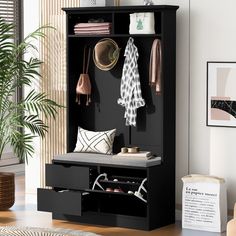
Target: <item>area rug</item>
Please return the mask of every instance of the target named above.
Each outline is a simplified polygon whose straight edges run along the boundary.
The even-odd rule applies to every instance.
[[[0,235],[3,236],[3,235],[6,236],[98,236],[100,235],[96,234],[90,232],[87,232],[79,230],[71,230],[58,228],[54,229],[45,228],[27,227],[7,226],[3,227],[0,227]]]

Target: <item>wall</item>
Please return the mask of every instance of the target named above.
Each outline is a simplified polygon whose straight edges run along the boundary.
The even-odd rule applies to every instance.
[[[190,7],[190,93],[191,97],[190,102],[190,159],[189,163],[190,167],[190,173],[197,173],[217,175],[225,178],[227,183],[228,191],[228,208],[232,209],[233,205],[236,200],[236,190],[235,186],[236,178],[236,173],[235,169],[236,163],[236,151],[235,147],[236,135],[236,128],[206,127],[206,61],[236,61],[236,28],[234,22],[236,22],[236,17],[235,12],[236,4],[235,0],[213,0],[197,1],[191,0]]]
[[[40,25],[52,25],[57,30],[47,29],[46,32],[46,37],[40,40],[40,59],[44,62],[41,67],[40,70],[43,77],[41,85],[41,92],[45,93],[51,99],[59,104],[66,106],[66,40],[66,17],[65,12],[61,9],[64,7],[74,7],[79,6],[79,0],[39,0],[39,10],[41,13]],[[41,143],[40,152],[41,150],[40,161],[40,186],[45,188],[45,164],[50,163],[54,156],[66,153],[66,109],[62,108],[57,110],[56,119],[52,117],[48,118],[45,116],[41,117],[47,122],[49,129]]]
[[[66,86],[65,82],[66,74],[66,53],[65,18],[65,13],[60,9],[63,7],[72,7],[79,6],[79,0],[50,0],[36,0],[32,1],[24,0],[24,7],[25,12],[24,16],[25,28],[24,36],[33,31],[41,25],[49,25],[55,27],[56,30],[48,29],[45,32],[47,36],[36,41],[36,46],[39,52],[39,58],[44,62],[40,68],[40,73],[44,76],[35,85],[35,89],[37,89],[48,95],[46,96],[61,105],[66,105]],[[35,139],[35,152],[34,156],[26,167],[26,191],[36,193],[37,187],[45,187],[45,163],[50,163],[54,155],[65,153],[66,141],[65,135],[66,127],[66,109],[62,108],[57,110],[56,120],[52,117],[42,117],[49,129],[44,139]]]
[[[34,142],[34,147],[35,153],[33,156],[33,158],[29,158],[28,164],[25,165],[25,180],[26,192],[30,193],[34,193],[36,192],[36,188],[39,187],[40,183],[40,152],[39,148],[40,144],[39,139],[35,139]],[[39,0],[24,0],[24,30],[23,35],[26,36],[30,33],[37,29],[39,26]],[[38,42],[37,44],[36,42],[35,46],[39,46]],[[27,92],[26,90],[25,93]]]
[[[170,4],[179,6],[177,13],[177,21],[176,44],[176,203],[181,205],[182,199],[182,184],[181,177],[182,177],[188,174],[188,170],[189,162],[188,158],[189,124],[189,118],[188,114],[189,104],[189,43],[189,0],[167,0],[163,1],[157,0],[155,4]]]

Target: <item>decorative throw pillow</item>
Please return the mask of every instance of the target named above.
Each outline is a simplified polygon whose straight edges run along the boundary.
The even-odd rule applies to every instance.
[[[112,150],[114,138],[115,137],[116,129],[111,129],[113,130],[95,132],[86,130],[80,127],[78,127],[77,141],[76,146],[74,150],[74,152],[90,152],[95,153],[112,154]]]

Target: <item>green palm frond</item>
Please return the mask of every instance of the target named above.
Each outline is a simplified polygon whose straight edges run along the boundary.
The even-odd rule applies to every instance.
[[[30,157],[33,155],[34,151],[33,144],[33,139],[37,136],[33,136],[35,135],[25,133],[15,130],[11,135],[11,141],[10,143],[13,148],[14,152],[20,160],[25,160],[27,164],[28,162],[28,157]]]
[[[46,124],[41,118],[42,116],[55,118],[58,111],[62,106],[58,104],[54,101],[48,98],[47,94],[38,92],[33,90],[24,98],[19,101],[15,101],[13,98],[18,88],[22,88],[25,86],[32,87],[32,82],[37,78],[42,78],[39,72],[39,68],[42,63],[38,58],[31,56],[28,60],[23,56],[31,50],[37,50],[33,43],[33,41],[46,36],[45,29],[52,28],[52,27],[45,26],[41,27],[30,34],[18,45],[13,42],[13,33],[14,25],[7,23],[2,19],[0,17],[0,159],[4,148],[8,143],[12,146],[15,153],[20,159],[28,161],[28,157],[32,156],[34,152],[33,143],[34,137],[38,136],[43,138],[49,127]]]
[[[38,114],[43,113],[47,119],[48,116],[51,116],[55,118],[55,116],[57,112],[56,107],[62,107],[59,105],[54,101],[50,99],[48,99],[46,94],[44,93],[35,92],[33,89],[22,102],[22,106],[23,106],[30,112],[28,113],[33,113],[31,112]]]
[[[43,137],[45,136],[45,132],[47,132],[48,128],[48,126],[40,119],[39,119],[37,115],[30,115],[28,116],[24,116],[22,120],[22,125],[27,128],[35,135],[40,135],[38,136]]]
[[[11,31],[14,29],[14,25],[9,23],[7,24],[1,17],[0,20],[0,43],[5,42],[9,39],[13,39],[14,37],[14,36]]]

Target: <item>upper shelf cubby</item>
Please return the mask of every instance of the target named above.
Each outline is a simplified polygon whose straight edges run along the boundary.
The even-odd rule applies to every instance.
[[[69,17],[68,22],[68,26],[69,26],[68,30],[69,35],[73,35],[74,33],[74,26],[78,23],[87,23],[90,21],[101,21],[108,22],[112,24],[113,20],[112,18],[113,14],[112,13],[96,12],[97,13],[91,12],[90,14],[86,13],[88,14],[81,13],[77,14],[71,14]],[[113,26],[111,26],[111,33],[113,33]]]
[[[73,35],[76,37],[82,37],[91,36],[100,37],[100,35],[82,34],[84,35],[75,35],[74,32],[74,26],[78,23],[85,23],[92,19],[101,19],[105,22],[111,23],[111,30],[109,35],[114,37],[119,36],[129,36],[130,14],[137,12],[154,12],[155,20],[155,34],[149,36],[157,36],[161,37],[162,33],[163,17],[163,11],[175,10],[179,7],[175,6],[167,5],[153,5],[151,6],[135,6],[131,6],[109,7],[98,7],[64,8],[63,10],[67,12],[68,22],[67,20],[68,29],[68,33],[69,37],[73,37]],[[142,37],[142,35],[134,35],[132,36]],[[101,35],[102,38],[105,35]]]
[[[115,14],[114,15],[114,30],[115,34],[127,34],[129,35],[130,16],[130,14],[137,12],[138,11],[131,11],[127,12],[128,11],[124,12],[119,12]],[[155,34],[161,34],[161,13],[159,12],[154,12],[155,22]],[[150,8],[148,12],[153,12]]]

